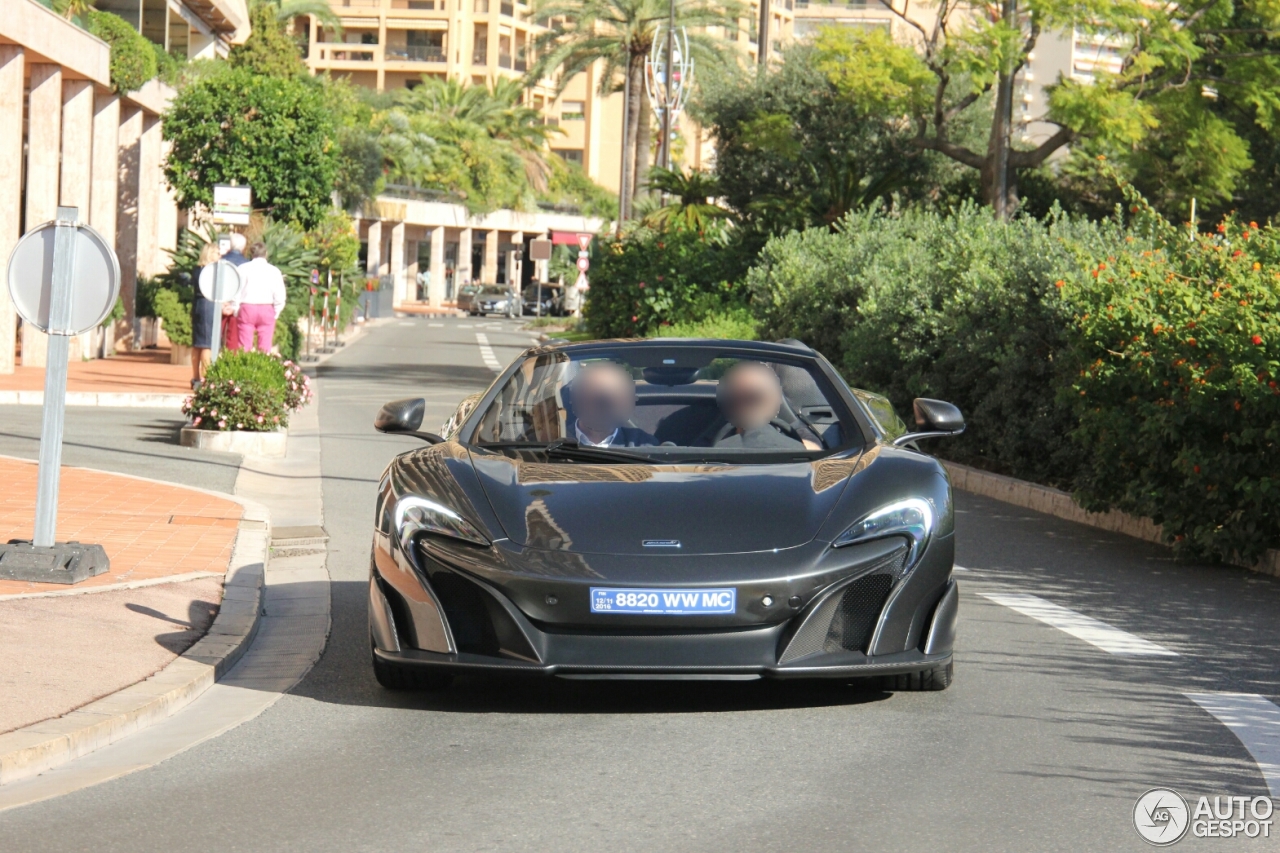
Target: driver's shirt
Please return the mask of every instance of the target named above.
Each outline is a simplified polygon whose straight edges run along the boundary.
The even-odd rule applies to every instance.
[[[602,442],[595,442],[588,438],[581,430],[575,421],[575,431],[578,443],[582,446],[603,447],[607,447],[611,446],[618,436],[619,432],[617,428],[607,437]]]

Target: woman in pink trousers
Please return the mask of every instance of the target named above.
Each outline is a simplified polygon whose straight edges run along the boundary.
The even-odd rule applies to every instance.
[[[266,245],[257,241],[249,249],[249,261],[238,268],[242,281],[242,287],[235,306],[237,318],[240,349],[247,350],[254,349],[255,331],[257,336],[257,349],[263,352],[271,352],[276,320],[283,309],[286,299],[286,290],[281,270],[268,262]]]

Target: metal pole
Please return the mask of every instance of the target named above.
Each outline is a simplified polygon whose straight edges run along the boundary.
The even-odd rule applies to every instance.
[[[217,360],[220,351],[222,324],[222,308],[224,303],[220,301],[215,301],[212,320],[210,356],[211,364]],[[214,292],[215,300],[219,299],[224,293],[223,286],[223,261],[219,260],[214,264]]]
[[[674,102],[672,92],[674,53],[675,0],[670,0],[669,9],[669,17],[666,38],[665,77],[662,117],[662,144],[660,148],[661,156],[660,160],[662,168],[669,169],[671,164],[671,155],[672,113]]]
[[[308,324],[307,328],[305,360],[311,361],[311,343],[314,330],[314,305],[315,287],[309,284]]]
[[[38,475],[35,525],[33,543],[34,547],[52,547],[55,543],[61,457],[64,428],[72,303],[72,279],[75,263],[78,208],[58,206],[56,216],[48,330],[49,334]]]
[[[628,60],[624,73],[624,98],[623,121],[621,148],[621,165],[618,224],[617,233],[621,235],[621,225],[629,216],[628,170],[627,163],[630,123],[631,75],[631,59],[628,53]]]

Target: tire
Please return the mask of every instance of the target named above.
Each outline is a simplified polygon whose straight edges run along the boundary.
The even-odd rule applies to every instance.
[[[947,689],[953,681],[954,662],[950,661],[945,664],[914,672],[882,677],[882,687],[888,691],[907,692],[939,691]]]
[[[453,675],[446,673],[412,667],[399,666],[381,659],[373,655],[373,667],[375,676],[380,685],[386,689],[400,691],[434,691],[446,688],[453,682]]]

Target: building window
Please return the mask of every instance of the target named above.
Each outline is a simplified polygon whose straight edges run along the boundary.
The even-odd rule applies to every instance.
[[[581,121],[585,119],[585,103],[581,101],[562,101],[560,119],[563,121]]]
[[[553,153],[558,155],[567,162],[573,163],[582,166],[584,161],[582,149],[552,149]]]
[[[474,12],[478,14],[487,14],[489,11],[489,0],[475,0],[474,5]]]

